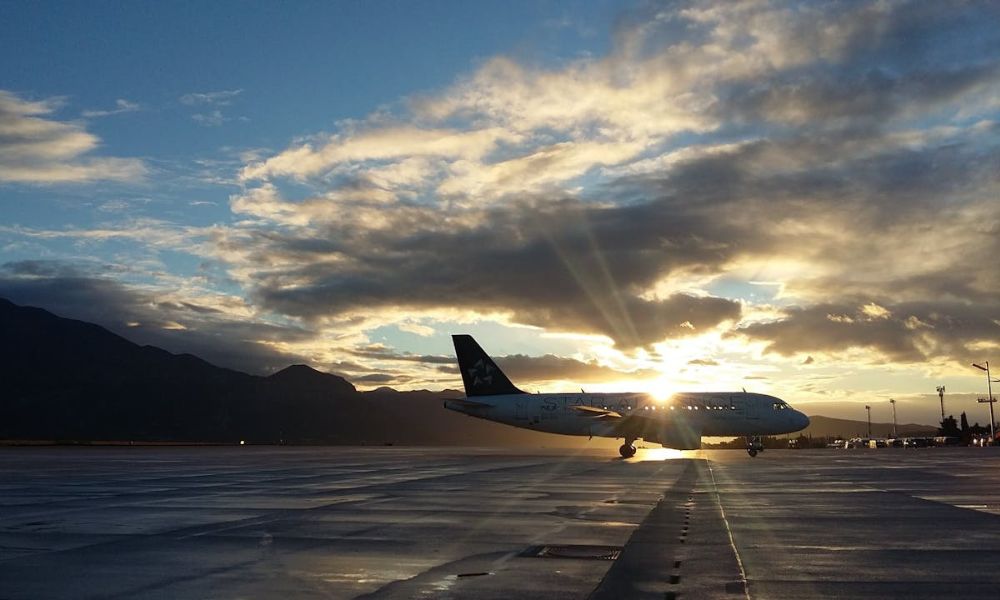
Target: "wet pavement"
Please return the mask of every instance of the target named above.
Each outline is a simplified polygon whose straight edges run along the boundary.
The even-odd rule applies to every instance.
[[[584,451],[439,448],[277,448],[273,447],[135,448],[0,448],[0,598],[777,598],[994,597],[1000,583],[1000,449],[922,449],[769,451],[752,460],[740,451],[684,453],[644,449],[626,462],[603,450]]]
[[[751,466],[734,453],[711,453],[715,483],[701,482],[702,490],[718,490],[747,578],[751,598],[1000,598],[1000,456],[1000,448],[931,448],[919,449],[825,450],[765,452]]]

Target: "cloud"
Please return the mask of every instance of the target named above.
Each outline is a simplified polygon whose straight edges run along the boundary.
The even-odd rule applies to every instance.
[[[745,118],[798,126],[842,125],[883,124],[888,119],[929,112],[967,98],[979,90],[996,88],[1000,82],[1000,70],[995,64],[979,64],[955,68],[944,68],[897,73],[876,68],[860,74],[828,72],[790,76],[785,80],[773,80],[749,84],[718,109],[732,112]]]
[[[240,173],[247,189],[231,198],[231,209],[248,220],[216,237],[254,302],[271,311],[312,320],[383,310],[432,311],[450,307],[549,330],[600,335],[624,350],[734,327],[765,340],[746,298],[710,292],[713,281],[770,281],[784,306],[845,306],[856,297],[868,298],[866,310],[817,314],[825,328],[839,324],[827,315],[863,319],[858,331],[841,338],[908,360],[927,351],[912,336],[890,341],[898,321],[904,332],[924,331],[929,313],[902,315],[895,308],[938,293],[943,303],[993,303],[998,286],[975,266],[998,254],[994,202],[999,151],[990,98],[999,90],[1000,61],[984,50],[1000,36],[982,25],[990,7],[883,3],[785,5],[751,2],[654,6],[622,19],[611,53],[550,66],[521,64],[508,57],[494,57],[444,90],[409,99],[400,114],[379,114],[297,142],[273,156],[253,159]],[[285,178],[314,190],[300,198],[287,197]],[[795,322],[797,313],[779,311],[779,322]]]
[[[995,344],[1000,337],[1000,301],[986,306],[944,301],[907,302],[892,305],[874,314],[869,307],[877,305],[859,300],[853,304],[831,303],[787,309],[780,320],[749,325],[736,330],[735,334],[766,342],[768,351],[789,355],[819,352],[838,353],[861,349],[875,352],[877,356],[904,363],[922,362],[934,359],[964,364],[979,357],[979,344]],[[812,362],[809,356],[805,364]]]
[[[354,349],[350,353],[360,358],[381,361],[404,362],[412,362],[424,364],[445,364],[449,365],[455,363],[455,358],[451,356],[419,355],[408,353],[399,353],[383,345],[370,345]]]
[[[660,376],[659,371],[647,370],[624,371],[600,364],[595,361],[585,361],[548,354],[540,356],[516,355],[493,357],[497,363],[511,379],[519,384],[524,385],[553,381],[602,382],[621,380],[651,379]],[[418,355],[398,353],[384,346],[375,345],[354,350],[352,354],[369,361],[410,362],[431,365],[441,365],[454,366],[456,359],[452,356]],[[448,368],[447,373],[459,374],[457,370]]]
[[[231,104],[234,98],[242,93],[243,89],[236,89],[234,90],[224,90],[208,92],[198,92],[185,94],[179,98],[179,103],[190,106],[206,105],[225,106]]]
[[[606,382],[620,380],[652,379],[661,375],[657,370],[640,370],[627,372],[604,366],[592,361],[587,362],[548,354],[540,356],[529,356],[517,354],[496,358],[496,362],[513,381],[529,383],[555,381],[592,382]]]
[[[242,93],[243,89],[223,90],[218,91],[189,93],[178,98],[180,103],[187,106],[203,108],[207,111],[192,114],[191,119],[199,125],[206,127],[217,127],[233,119],[226,115],[220,107],[226,107],[231,105],[234,99]],[[247,120],[244,116],[238,120]]]
[[[354,223],[341,222],[331,204],[317,198],[298,205],[281,200],[275,188],[261,188],[233,200],[236,209],[281,219],[291,230],[247,237],[244,231],[226,239],[226,244],[268,256],[273,268],[256,272],[248,281],[256,300],[273,311],[308,318],[379,308],[406,307],[429,310],[443,305],[483,313],[507,313],[517,322],[555,329],[607,335],[625,348],[650,344],[670,335],[684,336],[707,331],[724,321],[739,319],[740,303],[715,297],[675,294],[658,299],[639,296],[675,264],[685,265],[702,257],[726,252],[724,246],[689,237],[685,215],[673,218],[661,207],[646,206],[617,209],[595,209],[570,201],[556,207],[509,206],[467,216],[469,220],[442,220],[432,208],[412,207],[369,211],[361,205],[353,210]],[[663,250],[673,236],[673,247]]]
[[[688,365],[709,366],[719,366],[720,363],[718,361],[711,359],[695,359],[688,361]]]
[[[27,101],[7,91],[0,90],[0,182],[37,184],[80,183],[104,180],[121,181],[140,181],[148,171],[145,165],[140,159],[105,157],[87,157],[99,147],[99,139],[82,128],[79,124],[46,118],[58,108],[60,100]]]
[[[241,176],[248,181],[284,176],[301,179],[328,173],[341,165],[375,161],[411,160],[416,157],[470,160],[484,156],[502,143],[516,141],[518,136],[501,128],[489,128],[465,132],[445,129],[430,129],[406,126],[380,128],[344,135],[336,135],[318,139],[319,145],[306,143],[259,162],[253,163],[244,169]]]
[[[192,120],[201,125],[209,127],[214,127],[222,125],[222,124],[230,119],[224,116],[220,110],[215,110],[208,113],[198,113],[191,116]]]
[[[408,377],[396,375],[388,373],[373,373],[355,377],[354,381],[361,384],[385,384],[405,382],[409,379]]]
[[[588,342],[634,364],[665,347],[690,345],[677,364],[712,366],[700,341],[713,337],[768,348],[771,360],[799,366],[835,353],[843,361],[920,363],[962,360],[995,344],[999,285],[988,267],[1000,253],[1000,217],[995,208],[1000,159],[998,9],[990,3],[935,2],[777,3],[756,1],[647,4],[619,19],[608,54],[555,62],[489,57],[452,84],[291,142],[281,152],[256,151],[242,159],[239,190],[229,199],[234,221],[195,232],[150,226],[152,247],[177,247],[223,264],[259,318],[300,324],[365,353],[364,332],[390,320],[418,332],[420,316],[444,314],[590,336]],[[414,382],[455,371],[442,357],[383,355],[377,372],[355,365],[351,373],[382,377],[396,365]],[[186,94],[181,100],[204,124],[221,123],[240,90]],[[601,370],[551,357],[532,358],[536,376],[582,379]],[[67,240],[140,240],[127,227],[63,232]],[[24,236],[40,241],[60,234],[17,229]],[[191,321],[171,316],[170,320],[193,330]],[[301,349],[319,340],[285,346]]]
[[[98,226],[92,228],[40,229],[18,226],[8,226],[0,225],[0,232],[15,237],[22,237],[35,240],[70,240],[80,244],[86,243],[93,244],[124,240],[143,244],[153,250],[184,250],[191,253],[198,249],[199,241],[211,232],[211,227],[207,230],[176,225],[159,219],[141,218],[126,218],[116,223]],[[104,212],[118,212],[131,204],[122,200],[109,200],[106,207],[102,204],[98,209]]]
[[[123,99],[116,99],[116,108],[108,110],[87,110],[82,112],[81,115],[86,118],[94,118],[114,115],[131,112],[139,111],[141,108],[139,104]]]
[[[314,333],[293,326],[270,323],[249,318],[253,312],[240,300],[211,294],[195,299],[189,294],[148,286],[125,285],[115,279],[115,269],[58,261],[21,261],[7,263],[0,267],[0,296],[17,304],[42,307],[60,316],[96,323],[138,344],[150,344],[175,352],[192,353],[214,364],[254,373],[268,373],[305,359],[300,355],[279,351],[277,347],[294,341],[312,339]]]

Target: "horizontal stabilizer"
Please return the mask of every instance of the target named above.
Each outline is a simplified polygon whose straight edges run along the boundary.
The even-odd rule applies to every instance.
[[[466,398],[462,398],[458,399],[452,399],[444,401],[447,408],[448,402],[458,406],[469,409],[486,408],[491,408],[495,405],[489,403],[470,400]]]

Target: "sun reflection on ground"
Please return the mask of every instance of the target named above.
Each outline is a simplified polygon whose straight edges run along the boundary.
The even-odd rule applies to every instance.
[[[639,449],[636,455],[630,460],[631,462],[650,461],[659,461],[674,460],[682,458],[689,458],[692,453],[674,449],[660,448]]]

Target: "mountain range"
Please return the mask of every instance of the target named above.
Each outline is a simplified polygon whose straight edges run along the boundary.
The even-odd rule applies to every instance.
[[[386,388],[361,393],[346,379],[302,365],[293,365],[264,378],[220,367],[189,354],[174,354],[153,346],[140,346],[97,325],[60,317],[39,308],[20,306],[0,298],[0,439],[13,440],[174,442],[376,444],[561,447],[604,446],[618,445],[615,441],[551,435],[495,424],[443,409],[442,400],[464,396],[459,390],[401,392]],[[863,422],[815,417],[806,433],[815,436],[852,436],[866,430]],[[899,431],[921,436],[934,427],[905,425]],[[889,428],[887,424],[873,424],[873,433]]]
[[[364,444],[391,444],[579,446],[582,440],[512,428],[444,410],[442,400],[464,396],[456,390],[400,392],[387,388],[361,393],[344,378],[295,364],[265,378],[219,367],[190,354],[174,354],[153,346],[140,346],[97,325],[57,316],[43,309],[20,306],[0,298],[0,439],[209,442]]]
[[[812,416],[810,425],[801,434],[816,437],[841,437],[845,438],[858,437],[867,437],[867,423],[863,421],[850,420],[819,416]],[[898,437],[918,437],[933,436],[937,434],[937,427],[919,424],[909,423],[897,425],[896,429]],[[880,438],[891,437],[892,423],[871,423],[871,436]]]

